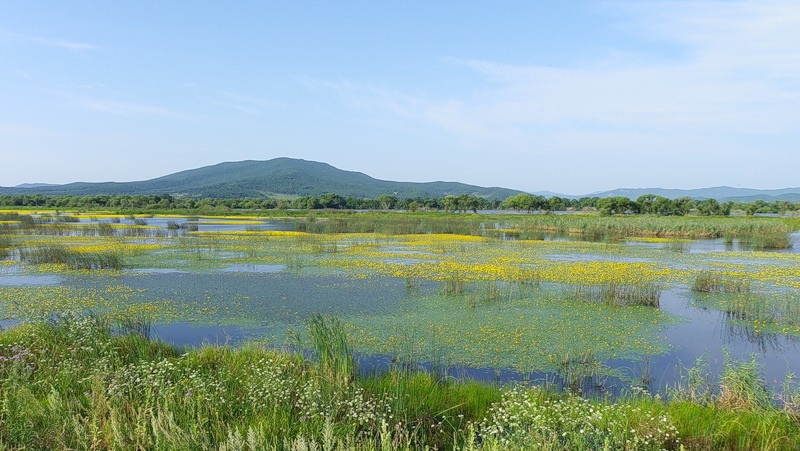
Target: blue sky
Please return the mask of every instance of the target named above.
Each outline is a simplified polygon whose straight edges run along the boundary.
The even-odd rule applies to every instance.
[[[286,156],[321,161],[383,179],[409,181],[451,180],[474,184],[577,194],[621,187],[693,188],[720,185],[760,188],[800,187],[800,4],[797,0],[723,1],[655,1],[351,2],[48,2],[8,1],[0,4],[0,187],[27,182],[118,181],[142,180],[219,162]]]

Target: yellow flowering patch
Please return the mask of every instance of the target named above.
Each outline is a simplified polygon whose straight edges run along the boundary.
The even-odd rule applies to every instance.
[[[235,231],[201,231],[189,232],[189,235],[205,237],[212,237],[235,236],[244,237],[253,236],[276,237],[291,238],[312,236],[313,235],[305,232],[291,231],[254,230],[246,230],[244,231],[239,230]]]

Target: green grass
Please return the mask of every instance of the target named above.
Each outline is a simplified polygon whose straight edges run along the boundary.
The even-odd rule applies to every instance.
[[[308,321],[308,330],[312,347],[314,351],[318,367],[332,383],[346,385],[351,382],[356,372],[353,350],[347,337],[344,326],[337,317],[314,314]]]
[[[541,388],[508,387],[440,379],[420,372],[392,372],[371,376],[354,376],[344,385],[341,378],[330,378],[331,361],[305,362],[301,356],[249,345],[240,348],[208,346],[184,351],[147,339],[139,327],[121,327],[99,316],[59,315],[48,321],[28,323],[0,333],[0,447],[7,449],[256,449],[387,449],[675,449],[684,444],[689,449],[796,449],[800,442],[800,427],[793,411],[783,411],[764,397],[762,376],[754,362],[728,362],[715,396],[692,401],[685,398],[665,400],[643,396],[590,400]],[[308,323],[311,329],[324,329],[324,336],[348,341],[334,319],[325,316]]]

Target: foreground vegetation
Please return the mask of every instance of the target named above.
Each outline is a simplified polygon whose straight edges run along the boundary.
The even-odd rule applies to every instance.
[[[800,444],[800,424],[797,419],[798,394],[788,391],[777,405],[767,394],[755,363],[729,361],[716,386],[703,374],[702,363],[689,370],[686,379],[666,400],[633,393],[617,400],[601,399],[588,400],[544,388],[506,387],[441,379],[401,367],[380,375],[360,375],[342,325],[333,317],[315,316],[308,324],[314,360],[305,360],[304,355],[246,345],[242,348],[210,347],[182,350],[148,339],[147,323],[129,320],[112,324],[98,316],[63,315],[27,324],[0,333],[0,448],[11,449],[432,449],[576,449],[796,449]]]

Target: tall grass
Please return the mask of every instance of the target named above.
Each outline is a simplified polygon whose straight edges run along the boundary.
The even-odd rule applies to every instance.
[[[308,321],[308,330],[312,347],[319,367],[324,374],[334,383],[345,385],[349,384],[356,374],[356,367],[352,348],[343,325],[337,317],[314,314]]]
[[[466,281],[464,278],[457,275],[453,275],[444,279],[441,283],[440,293],[445,296],[455,296],[464,295],[466,288]]]
[[[584,214],[556,215],[466,215],[431,213],[329,213],[322,217],[298,221],[297,230],[313,233],[362,233],[407,234],[434,233],[500,237],[508,239],[542,239],[545,234],[569,235],[594,241],[611,241],[631,237],[668,237],[697,239],[702,238],[716,238],[739,239],[742,244],[755,249],[779,249],[791,247],[789,233],[793,230],[790,224],[777,218],[703,217],[669,217],[640,215],[632,216],[603,216]]]
[[[21,250],[20,254],[21,260],[27,263],[36,265],[43,264],[57,264],[64,265],[68,268],[74,270],[97,270],[101,269],[120,270],[123,266],[123,260],[120,254],[116,253],[106,252],[87,253],[74,251],[58,246],[50,246],[38,248]]]
[[[654,307],[658,308],[660,304],[661,287],[653,284],[626,285],[615,283],[608,283],[599,285],[582,285],[575,287],[575,297],[581,300],[591,302],[600,302],[607,305],[616,307],[627,306],[639,306]]]
[[[600,378],[602,365],[594,356],[590,350],[573,355],[567,355],[563,356],[555,362],[557,365],[557,374],[560,379],[561,385],[569,390],[570,393],[577,394],[582,394],[588,387],[589,389],[602,385]]]
[[[3,234],[0,234],[0,260],[7,258],[11,254],[11,250],[13,245],[11,239]]]
[[[249,345],[239,349],[212,346],[182,350],[145,338],[138,327],[125,326],[97,316],[59,315],[50,320],[26,324],[0,332],[0,445],[5,449],[395,449],[555,449],[675,449],[684,443],[691,449],[796,449],[800,442],[800,427],[793,414],[765,401],[759,369],[750,363],[731,362],[713,399],[666,401],[640,396],[616,399],[586,399],[545,389],[521,387],[502,388],[492,385],[438,379],[420,372],[393,372],[350,379],[348,383],[335,383],[352,370],[342,324],[328,317],[318,317],[308,324],[320,340],[320,355],[331,354],[311,364],[295,355]]]
[[[512,283],[499,280],[491,280],[478,283],[475,289],[467,295],[467,302],[469,306],[475,308],[482,305],[494,305],[500,303],[511,301],[517,295],[519,286]]]
[[[691,291],[709,293],[749,293],[751,289],[751,285],[749,281],[727,277],[708,271],[704,271],[697,275],[692,284]]]

